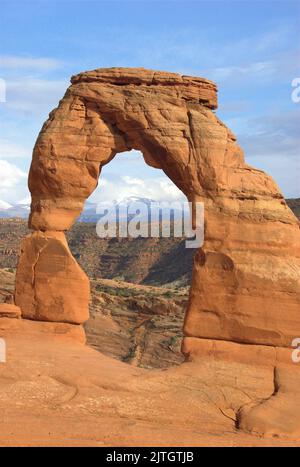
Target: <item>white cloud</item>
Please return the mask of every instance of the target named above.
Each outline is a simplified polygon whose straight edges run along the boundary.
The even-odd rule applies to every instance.
[[[22,70],[30,70],[42,72],[47,72],[55,70],[62,66],[62,62],[56,59],[44,57],[38,58],[37,57],[23,56],[1,55],[0,58],[0,67],[3,69],[15,70],[13,69]]]
[[[247,162],[254,167],[264,170],[267,173],[273,178],[286,198],[299,198],[300,194],[300,160],[299,158],[293,161],[290,160],[289,154],[279,154],[274,158],[264,157],[264,154],[247,157]]]
[[[12,164],[5,160],[0,160],[0,168],[1,176],[0,185],[0,189],[3,189],[10,188],[16,185],[22,178],[26,178],[27,176],[25,172],[24,172],[16,166]]]
[[[238,138],[239,143],[245,152],[246,162],[255,167],[264,170],[273,177],[286,197],[299,197],[300,193],[300,137],[299,132],[300,110],[295,106],[294,110],[282,112],[278,111],[271,114],[266,114],[256,118],[250,118],[246,116],[228,120],[227,119],[226,124],[233,129]]]
[[[0,208],[1,210],[5,210],[10,208],[13,206],[1,200],[0,201]]]
[[[23,146],[20,144],[14,142],[7,139],[1,139],[0,137],[0,157],[5,159],[10,158],[25,158],[30,157],[31,153],[31,148],[27,148]]]
[[[1,175],[0,184],[0,198],[12,204],[22,197],[24,197],[28,193],[27,184],[27,174],[16,165],[12,164],[5,160],[0,160],[0,171]]]
[[[20,200],[18,200],[17,204],[22,205],[30,205],[31,203],[31,196],[26,196],[26,197]]]
[[[271,73],[272,64],[275,54],[294,49],[297,45],[293,40],[296,36],[296,30],[289,24],[282,24],[272,25],[268,24],[263,32],[258,32],[254,30],[250,33],[241,33],[238,40],[227,35],[221,40],[216,33],[214,24],[205,24],[200,28],[188,27],[184,26],[166,31],[158,31],[154,42],[152,34],[146,31],[141,35],[138,27],[128,31],[127,27],[107,28],[105,32],[111,46],[108,50],[105,43],[100,43],[94,40],[86,42],[86,47],[100,54],[103,61],[107,66],[126,66],[130,65],[143,66],[147,68],[164,69],[181,73],[202,76],[213,79],[209,72],[216,70],[220,73],[227,73],[226,68],[230,68],[230,73],[235,68],[250,68],[253,74],[257,68],[260,72]],[[138,36],[140,37],[138,49],[128,49],[128,42]]]
[[[218,82],[222,82],[233,77],[236,80],[243,77],[252,78],[254,74],[257,80],[259,78],[272,76],[277,70],[277,64],[271,60],[269,61],[262,61],[250,63],[246,63],[241,65],[234,66],[220,67],[215,68],[207,71],[207,75],[213,80]]]
[[[143,180],[141,179],[136,178],[128,176],[122,176],[121,178],[126,184],[131,185],[135,185],[144,186],[145,184]]]
[[[300,137],[299,132],[300,110],[296,107],[293,111],[277,112],[270,114],[266,114],[260,117],[250,119],[246,117],[238,119],[235,121],[231,120],[232,125],[237,134],[242,145],[248,155],[269,157],[273,160],[277,157],[285,157],[291,164],[292,158],[299,159],[300,153]]]
[[[7,94],[6,103],[3,108],[6,109],[16,111],[22,114],[30,114],[30,116],[44,117],[45,118],[52,109],[57,106],[58,103],[64,94],[69,82],[65,80],[52,80],[28,77],[7,81]]]
[[[149,178],[140,179],[136,177],[124,176],[115,176],[111,179],[100,176],[99,184],[99,188],[93,195],[91,199],[92,202],[108,203],[115,201],[119,202],[123,200],[131,197],[146,198],[155,201],[164,201],[168,202],[175,201],[186,201],[186,199],[182,192],[166,176],[162,176],[154,178]]]

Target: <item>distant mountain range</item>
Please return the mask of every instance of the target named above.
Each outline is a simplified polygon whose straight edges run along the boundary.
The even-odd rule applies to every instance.
[[[113,238],[102,238],[97,235],[95,222],[76,222],[67,233],[68,242],[72,253],[89,277],[94,278],[118,279],[133,283],[140,283],[151,285],[172,284],[179,287],[186,286],[190,283],[193,260],[195,249],[185,249],[185,238],[173,236],[167,237],[141,237],[137,238],[117,236]],[[0,219],[0,269],[6,268],[12,271],[15,270],[19,255],[21,239],[30,233],[25,219],[7,219]],[[300,219],[300,197],[296,200],[288,200],[290,207]],[[88,206],[92,211],[88,216],[94,215],[93,206]]]
[[[156,203],[156,201],[148,198],[141,198],[132,196],[118,201],[115,200],[109,203],[105,202],[99,203],[86,202],[82,214],[78,217],[78,222],[97,222],[106,212],[106,210],[113,208],[118,208],[119,220],[124,222],[126,219],[126,214],[124,214],[124,207],[129,206],[131,210],[127,218],[128,219],[134,217],[134,212],[141,207],[141,203],[149,208],[152,203]],[[0,200],[0,218],[16,218],[27,219],[30,212],[30,200],[27,199],[13,205]],[[297,216],[300,217],[300,198],[293,199],[286,199],[287,203]],[[182,209],[175,209],[173,214],[170,219],[175,220],[182,217]],[[142,222],[150,218],[146,211],[141,217]],[[114,210],[106,218],[111,220]],[[152,219],[155,221],[160,220],[160,217]]]
[[[106,202],[98,203],[86,202],[83,211],[79,217],[77,222],[96,222],[109,211],[106,220],[110,220],[114,217],[114,213],[117,212],[118,219],[121,221],[129,220],[134,217],[134,213],[144,207],[145,207],[145,211],[142,210],[140,221],[145,221],[150,220],[149,215],[149,209],[151,204],[155,204],[157,202],[151,199],[132,196],[119,200],[114,200],[108,203]],[[27,219],[30,212],[30,200],[25,200],[13,205],[0,200],[0,218],[18,218]],[[178,219],[182,217],[182,210],[176,208],[171,216],[171,220]],[[161,220],[160,215],[156,214],[152,220],[155,221]],[[125,211],[128,206],[131,208],[129,214]]]
[[[0,218],[20,218],[25,219],[29,216],[30,210],[30,203],[28,204],[25,202],[21,202],[17,204],[12,205],[6,202],[0,200]]]

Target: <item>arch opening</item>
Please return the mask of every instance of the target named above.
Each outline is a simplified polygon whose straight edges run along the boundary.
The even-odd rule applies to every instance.
[[[148,237],[139,236],[135,239],[129,235],[124,237],[99,238],[96,232],[96,224],[106,208],[123,205],[139,211],[140,204],[144,203],[148,215],[141,222],[152,223],[148,216],[151,203],[166,203],[171,206],[175,203],[176,211],[164,212],[171,223],[179,222],[181,213],[177,207],[187,199],[162,170],[146,164],[142,152],[134,150],[117,154],[102,167],[98,186],[86,202],[83,212],[67,236],[71,252],[90,279],[91,287],[90,317],[85,326],[88,344],[105,354],[131,364],[151,368],[163,368],[181,363],[184,359],[181,350],[182,332],[190,285],[194,250],[185,248],[185,240],[183,236],[174,236],[174,229],[170,227],[170,236],[162,236],[162,229],[158,237],[151,237],[151,230]],[[119,222],[124,222],[125,218],[120,218]]]

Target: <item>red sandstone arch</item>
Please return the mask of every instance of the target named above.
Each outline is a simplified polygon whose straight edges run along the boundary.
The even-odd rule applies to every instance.
[[[39,135],[34,150],[29,180],[32,202],[29,225],[35,232],[24,241],[17,274],[15,301],[21,307],[24,318],[81,323],[88,318],[89,282],[70,253],[63,232],[71,226],[81,211],[84,202],[96,187],[102,166],[110,161],[117,153],[134,149],[141,151],[146,162],[152,166],[161,168],[192,202],[201,201],[205,202],[205,244],[196,256],[189,304],[184,327],[185,338],[184,349],[186,353],[196,351],[198,337],[279,346],[289,346],[292,339],[300,334],[300,319],[299,274],[300,268],[299,223],[286,204],[277,186],[268,175],[247,165],[234,135],[218,118],[213,111],[217,106],[217,92],[215,84],[205,79],[142,69],[111,68],[82,73],[72,78],[72,83],[58,107],[51,112]]]

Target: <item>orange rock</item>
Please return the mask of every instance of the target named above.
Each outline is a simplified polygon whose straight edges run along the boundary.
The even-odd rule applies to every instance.
[[[86,343],[85,332],[82,325],[78,325],[67,323],[58,322],[36,321],[24,319],[14,320],[10,319],[7,317],[3,317],[0,321],[0,335],[6,337],[11,336],[17,339],[21,339],[22,336],[30,342],[35,337],[39,335],[41,341],[50,337],[56,342],[61,341],[65,343],[69,341],[73,341],[81,345]],[[33,347],[32,352],[32,357],[36,350]]]
[[[110,161],[117,153],[133,149],[140,150],[148,164],[162,169],[192,202],[202,201],[205,205],[205,243],[195,258],[192,285],[184,330],[186,336],[287,347],[294,337],[300,336],[300,257],[299,222],[287,206],[281,193],[271,177],[245,163],[243,152],[232,133],[218,118],[212,110],[217,107],[216,86],[206,79],[141,69],[111,68],[82,73],[72,78],[72,84],[41,130],[34,149],[29,181],[32,198],[30,225],[34,230],[50,231],[65,231],[72,225],[82,208],[84,202],[97,186],[101,167]],[[25,258],[23,253],[19,268],[27,271],[18,273],[16,293],[25,315],[54,320],[69,320],[75,309],[83,311],[81,299],[76,292],[67,300],[73,311],[68,310],[61,288],[48,290],[44,287],[38,307],[42,312],[36,312],[36,299],[28,278],[34,260]],[[53,282],[58,272],[52,264],[50,251],[43,269],[44,279],[49,274]],[[62,277],[67,285],[67,273],[60,270]],[[77,279],[80,275],[76,268],[76,290],[80,283]],[[47,307],[41,303],[47,297]],[[29,249],[33,250],[36,236]],[[60,302],[65,304],[62,310]]]
[[[259,355],[266,356],[265,350],[256,346],[195,339],[202,348],[202,354],[192,361],[166,370],[149,370],[138,368],[110,358],[82,344],[82,326],[62,323],[49,323],[26,320],[15,320],[3,318],[0,322],[0,334],[6,343],[7,352],[5,365],[0,363],[0,411],[1,417],[0,446],[8,446],[127,446],[300,446],[299,378],[300,364],[280,365],[276,358],[271,362],[263,358],[256,360]],[[236,360],[241,351],[243,355],[242,360]],[[274,372],[274,361],[279,367]]]
[[[300,373],[299,369],[293,368],[285,366],[274,369],[274,392],[270,397],[263,401],[257,401],[245,406],[241,408],[238,417],[238,424],[240,429],[251,434],[257,434],[272,437],[279,436],[283,434],[292,438],[295,440],[300,437],[300,400],[298,390],[300,382]]]
[[[5,303],[0,303],[0,318],[20,318],[21,316],[21,308],[13,304]]]
[[[60,232],[36,232],[24,239],[21,248],[21,254],[16,277],[15,303],[22,309],[22,317],[30,319],[48,321],[53,321],[80,324],[88,319],[89,290],[89,280],[73,257],[68,247],[64,234]]]

